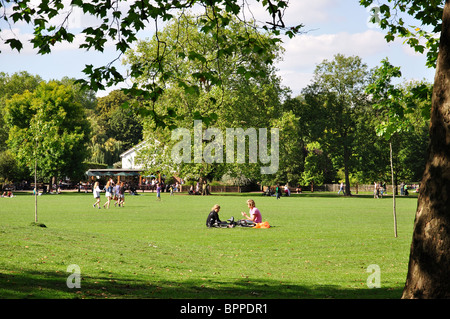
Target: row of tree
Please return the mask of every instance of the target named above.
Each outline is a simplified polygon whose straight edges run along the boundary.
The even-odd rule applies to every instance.
[[[306,185],[345,181],[346,185],[390,180],[389,142],[393,149],[394,182],[405,181],[419,181],[423,171],[428,133],[429,100],[430,84],[414,82],[402,83],[394,87],[400,93],[395,96],[397,109],[389,120],[390,107],[381,108],[385,89],[399,73],[383,77],[384,73],[395,68],[386,61],[378,68],[370,70],[359,57],[336,55],[332,61],[325,60],[316,67],[313,80],[298,97],[292,98],[289,89],[282,86],[271,61],[281,59],[283,50],[279,42],[266,33],[259,32],[230,17],[226,28],[221,29],[228,40],[227,46],[234,51],[233,55],[208,54],[208,49],[215,44],[214,39],[201,33],[202,21],[193,16],[181,15],[177,21],[169,24],[152,40],[139,41],[136,49],[128,51],[125,60],[131,70],[140,69],[140,75],[136,81],[140,88],[155,82],[165,89],[158,99],[131,96],[133,92],[113,91],[108,96],[97,99],[92,91],[84,91],[70,79],[46,82],[25,72],[12,75],[0,74],[2,121],[0,149],[0,177],[12,181],[26,179],[33,174],[36,164],[39,179],[61,178],[82,179],[88,167],[114,166],[122,152],[145,140],[147,145],[141,150],[140,159],[147,167],[148,173],[160,172],[167,175],[177,173],[185,179],[197,180],[201,178],[219,180],[225,177],[240,185],[255,182],[266,184],[284,183]],[[259,170],[263,163],[250,161],[248,147],[245,160],[223,163],[173,163],[171,150],[175,142],[171,134],[176,127],[192,129],[194,120],[202,120],[204,127],[214,127],[224,132],[228,128],[276,128],[280,129],[279,166],[275,174],[265,175]],[[267,49],[263,52],[238,45],[243,32],[247,33],[248,39]],[[169,78],[153,78],[161,63],[173,75]],[[171,51],[158,61],[157,51],[162,42]],[[220,70],[220,78],[207,78],[205,71]],[[204,55],[190,59],[186,57],[202,50]],[[390,125],[395,117],[403,124]],[[388,140],[383,137],[385,131],[390,131]]]
[[[283,47],[268,34],[263,34],[230,17],[226,28],[220,30],[227,39],[227,48],[233,51],[232,55],[210,53],[216,39],[204,35],[201,31],[204,26],[199,18],[182,14],[177,20],[171,23],[152,39],[138,42],[136,49],[128,52],[125,60],[132,70],[139,69],[140,73],[135,82],[140,88],[155,84],[163,90],[157,99],[140,102],[141,113],[150,115],[144,122],[144,139],[148,146],[141,151],[142,163],[149,163],[149,169],[171,174],[175,172],[187,179],[232,177],[236,183],[243,184],[256,181],[266,184],[285,183],[307,185],[345,181],[346,185],[391,180],[390,157],[390,144],[393,150],[394,183],[401,181],[419,181],[424,167],[428,132],[431,84],[422,82],[407,82],[393,85],[391,81],[401,76],[401,72],[386,60],[377,68],[371,70],[359,57],[336,55],[332,61],[324,61],[316,67],[312,83],[305,88],[300,96],[292,98],[289,90],[283,87],[274,67],[269,61],[282,59]],[[248,150],[250,140],[246,138],[247,152],[244,165],[222,161],[212,164],[208,162],[174,164],[171,157],[171,151],[178,140],[172,138],[171,132],[178,127],[189,128],[194,137],[193,120],[202,120],[204,127],[218,128],[225,136],[226,128],[280,128],[279,169],[275,174],[265,175],[260,173],[261,162],[253,163]],[[250,40],[265,48],[264,52],[253,51],[238,45],[244,32]],[[400,93],[395,96],[396,109],[391,110],[387,104],[386,87],[392,87]],[[202,149],[217,141],[211,136],[204,140]],[[155,76],[161,68],[170,73],[170,78]],[[220,74],[219,78],[209,78],[205,75],[213,72]],[[202,52],[201,56],[189,59],[193,52]],[[163,57],[157,55],[161,50],[166,52]],[[179,83],[190,83],[187,87]]]
[[[142,127],[140,119],[120,107],[127,99],[121,91],[116,91],[103,98],[96,98],[92,91],[81,90],[73,79],[65,78],[61,80],[44,81],[39,77],[23,71],[12,75],[0,73],[0,105],[2,110],[0,118],[0,183],[6,183],[28,181],[35,172],[35,165],[38,181],[48,183],[55,182],[55,179],[70,179],[75,182],[85,179],[85,173],[88,168],[111,166],[119,160],[119,154],[142,139]]]

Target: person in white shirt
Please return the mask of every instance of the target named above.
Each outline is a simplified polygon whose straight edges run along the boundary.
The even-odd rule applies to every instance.
[[[98,209],[100,209],[100,195],[101,191],[99,187],[99,182],[95,182],[93,189],[93,195],[96,200],[96,201],[93,205],[94,209],[96,205],[98,205]]]

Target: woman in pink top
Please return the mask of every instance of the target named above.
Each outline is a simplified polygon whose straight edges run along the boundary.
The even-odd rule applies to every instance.
[[[248,216],[245,212],[241,212],[242,216],[243,216],[248,220],[255,223],[261,223],[262,221],[262,217],[260,211],[255,206],[255,202],[251,199],[250,199],[246,201],[249,209],[250,209],[249,212],[250,216]]]

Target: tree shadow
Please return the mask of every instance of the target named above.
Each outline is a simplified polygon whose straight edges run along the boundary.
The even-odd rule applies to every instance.
[[[246,278],[224,278],[224,280],[209,280],[205,279],[177,281],[160,280],[156,279],[149,282],[131,277],[119,276],[114,275],[93,277],[81,275],[81,288],[68,288],[67,279],[71,273],[59,272],[15,271],[8,274],[0,273],[0,299],[7,299],[157,299],[284,299],[400,299],[404,287],[370,288],[365,287],[359,288],[344,288],[332,285],[320,285],[308,286],[299,284],[283,283],[276,280],[265,280]]]

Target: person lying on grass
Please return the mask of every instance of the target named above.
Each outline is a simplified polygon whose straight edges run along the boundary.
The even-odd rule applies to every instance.
[[[212,208],[207,218],[206,225],[208,227],[228,228],[232,228],[236,225],[233,223],[228,224],[227,222],[222,222],[220,219],[218,214],[220,210],[220,206],[216,204]]]

